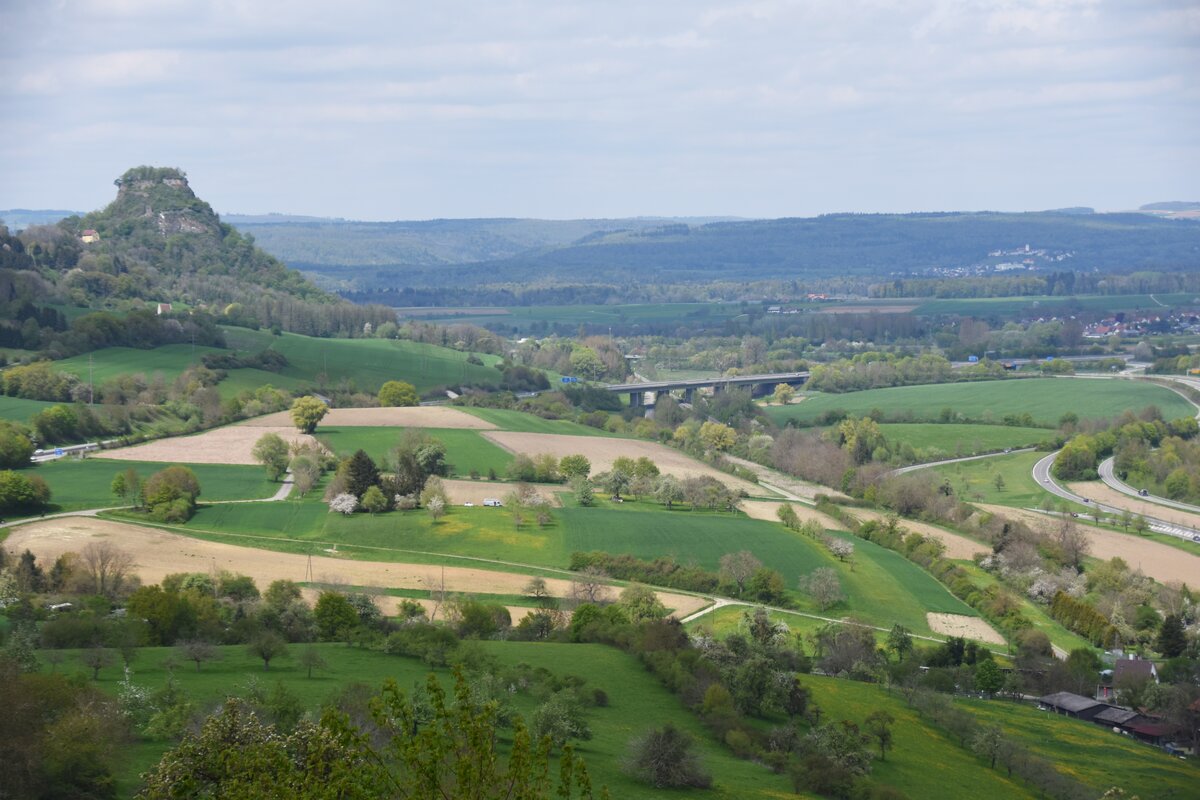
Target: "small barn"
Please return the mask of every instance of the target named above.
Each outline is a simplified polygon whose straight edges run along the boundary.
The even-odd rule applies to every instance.
[[[1069,692],[1058,692],[1038,699],[1039,709],[1052,711],[1057,714],[1085,720],[1090,720],[1110,706],[1087,697]]]

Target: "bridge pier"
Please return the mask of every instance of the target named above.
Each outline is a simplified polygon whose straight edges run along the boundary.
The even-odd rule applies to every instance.
[[[635,391],[629,393],[629,404],[631,408],[638,408],[644,406],[644,392],[640,391]]]
[[[683,397],[684,402],[690,404],[694,402],[694,400],[696,389],[693,387],[685,387]]]

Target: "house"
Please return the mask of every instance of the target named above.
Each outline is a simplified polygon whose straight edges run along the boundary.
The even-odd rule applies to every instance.
[[[172,311],[172,303],[158,303],[156,309],[156,314],[161,315]]]
[[[1107,705],[1087,697],[1068,692],[1058,692],[1038,699],[1038,707],[1042,710],[1049,710],[1062,715],[1085,720],[1092,720],[1096,715],[1111,707]]]
[[[1141,680],[1152,680],[1158,684],[1158,677],[1156,667],[1152,661],[1140,659],[1117,659],[1114,664],[1113,673],[1113,685],[1119,688],[1123,680],[1137,682]]]
[[[87,229],[82,232],[80,239],[85,244],[91,244],[100,241],[100,236],[96,230],[92,229]]]

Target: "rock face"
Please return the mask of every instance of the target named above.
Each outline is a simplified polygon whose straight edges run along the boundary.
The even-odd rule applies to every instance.
[[[198,198],[189,186],[185,173],[175,168],[160,168],[143,166],[130,169],[113,183],[118,187],[118,195],[110,209],[122,218],[138,217],[151,218],[160,234],[164,236],[179,234],[220,234],[219,220],[209,205]]]

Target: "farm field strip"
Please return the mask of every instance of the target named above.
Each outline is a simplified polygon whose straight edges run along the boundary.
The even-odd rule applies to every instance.
[[[465,476],[474,472],[485,476],[492,470],[502,476],[514,455],[480,435],[480,431],[468,429],[448,428],[443,429],[429,428],[420,430],[441,441],[446,447],[447,462],[455,475]],[[381,463],[402,438],[404,429],[388,427],[357,427],[337,428],[321,426],[317,430],[315,436],[328,449],[340,457],[346,457],[361,449],[373,458],[377,463]]]
[[[997,425],[950,423],[882,423],[879,427],[888,442],[909,444],[915,449],[936,449],[951,455],[968,455],[1011,448],[1018,448],[1036,444],[1052,435],[1052,431],[1046,429]]]
[[[20,550],[27,548],[49,563],[65,552],[77,552],[91,541],[111,541],[135,555],[136,571],[145,583],[159,583],[166,575],[182,572],[208,572],[222,569],[251,576],[262,588],[274,580],[315,581],[328,584],[344,584],[385,588],[436,589],[467,593],[477,591],[494,594],[520,594],[530,575],[465,567],[345,559],[330,555],[289,554],[200,539],[159,529],[88,517],[76,517],[34,522],[11,531],[7,545]],[[703,607],[709,601],[693,595],[662,592],[659,599],[682,616]],[[551,577],[545,579],[551,596],[566,597],[570,591],[570,580]],[[392,598],[392,606],[402,598]]]
[[[313,437],[301,433],[294,427],[278,427],[272,428],[235,425],[211,429],[194,435],[154,440],[143,444],[103,451],[105,459],[148,461],[187,464],[231,464],[252,465],[258,463],[252,454],[254,445],[260,437],[269,432],[276,434],[290,444],[296,443],[317,444]]]
[[[853,415],[866,415],[878,407],[890,415],[907,412],[913,415],[914,421],[936,420],[944,407],[973,419],[985,419],[989,416],[998,421],[1006,414],[1030,414],[1037,424],[1056,425],[1063,414],[1074,411],[1081,419],[1114,417],[1127,409],[1139,409],[1155,404],[1167,420],[1194,414],[1194,407],[1182,397],[1166,388],[1148,382],[1116,379],[1090,382],[1082,387],[1077,378],[1054,378],[1016,378],[1001,380],[895,387],[837,394],[812,393],[802,402],[783,407],[768,407],[765,412],[779,425],[791,420],[813,422],[824,412],[841,409]]]
[[[6,420],[26,424],[33,415],[59,404],[52,402],[19,398],[0,395],[0,420]]]
[[[319,432],[328,427],[379,427],[463,429],[493,429],[496,425],[475,415],[448,406],[413,406],[409,407],[355,408],[331,408],[322,419],[318,427]],[[282,411],[243,421],[237,424],[250,427],[276,427],[293,425],[290,411]]]

